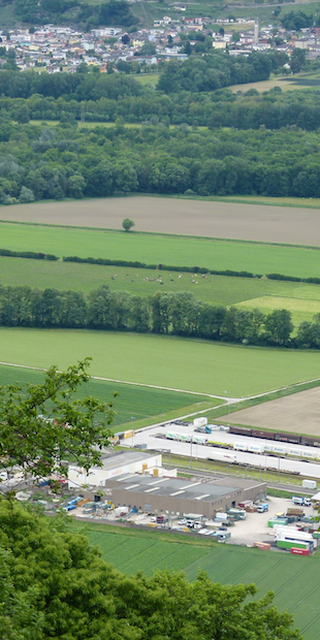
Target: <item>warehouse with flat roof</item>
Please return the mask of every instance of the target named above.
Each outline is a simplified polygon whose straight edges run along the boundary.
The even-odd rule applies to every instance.
[[[247,500],[257,501],[265,499],[267,491],[267,483],[231,477],[221,478],[215,478],[209,481],[201,479],[190,480],[182,478],[172,478],[128,473],[106,481],[105,485],[110,491],[113,503],[117,506],[137,507],[141,511],[152,513],[178,515],[191,512],[201,514],[212,520],[218,511],[223,512],[238,505],[238,503]]]
[[[162,456],[159,452],[153,454],[135,451],[120,451],[110,453],[102,456],[102,467],[91,467],[88,472],[76,465],[70,464],[68,470],[68,480],[69,488],[80,487],[78,486],[87,485],[97,487],[104,487],[107,480],[127,474],[143,473],[156,467],[162,468]]]

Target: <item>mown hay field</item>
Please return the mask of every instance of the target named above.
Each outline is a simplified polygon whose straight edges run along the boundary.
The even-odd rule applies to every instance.
[[[161,264],[175,266],[204,267],[217,270],[243,270],[262,275],[273,272],[302,277],[320,277],[320,254],[318,249],[312,249],[303,247],[217,240],[210,238],[185,237],[129,232],[131,233],[91,229],[65,228],[53,226],[30,225],[3,223],[0,226],[1,236],[1,248],[17,251],[30,251],[54,254],[59,257],[70,256],[105,258],[116,260],[138,261],[155,265]]]
[[[236,306],[250,310],[258,308],[264,313],[268,314],[277,309],[286,309],[291,313],[293,323],[297,328],[302,321],[311,321],[314,315],[320,313],[320,301],[318,294],[317,287],[314,287],[314,299],[304,299],[299,296],[295,297],[295,291],[292,291],[292,297],[290,297],[289,290],[287,295],[269,295],[251,299],[237,304]],[[309,295],[308,286],[305,287],[307,297]],[[298,291],[298,293],[302,293],[302,291]]]
[[[293,433],[301,433],[308,434],[320,437],[320,388],[316,387],[292,395],[274,400],[246,409],[235,412],[230,415],[230,423],[280,431],[287,431]]]
[[[91,375],[117,380],[215,395],[241,397],[265,392],[319,377],[319,355],[315,352],[248,347],[209,343],[201,340],[152,335],[132,334],[78,330],[45,330],[10,328],[0,328],[0,363],[13,363],[41,367],[47,367],[55,363],[61,369],[87,356],[92,357]]]
[[[67,225],[114,229],[121,229],[123,218],[128,217],[134,220],[137,231],[222,238],[240,239],[267,242],[302,244],[316,246],[320,246],[320,227],[318,223],[318,213],[319,201],[305,200],[294,200],[296,206],[292,206],[292,199],[273,199],[273,206],[251,203],[253,198],[244,198],[244,203],[213,200],[178,198],[168,198],[153,196],[130,196],[124,197],[75,201],[53,202],[43,202],[0,208],[0,220]]]
[[[219,545],[205,541],[185,540],[184,538],[168,534],[160,536],[154,533],[131,531],[113,532],[111,528],[100,525],[89,524],[84,531],[92,544],[99,546],[102,552],[104,560],[113,564],[126,575],[131,575],[142,569],[149,576],[157,569],[184,570],[189,580],[195,580],[199,568],[207,572],[211,580],[224,584],[255,583],[258,587],[260,597],[270,590],[275,592],[275,603],[281,611],[287,609],[294,617],[295,625],[301,629],[304,640],[319,640],[319,623],[318,590],[320,563],[320,553],[310,558],[292,556],[286,553],[274,553],[228,545]]]

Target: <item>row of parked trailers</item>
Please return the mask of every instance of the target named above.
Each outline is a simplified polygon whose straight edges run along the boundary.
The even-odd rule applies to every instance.
[[[155,437],[168,440],[181,442],[190,443],[197,445],[216,446],[216,443],[211,443],[208,439],[203,436],[199,436],[195,434],[186,434],[175,432],[167,432],[166,434],[158,433]],[[237,456],[231,452],[225,451],[227,452],[215,452],[215,459],[219,459],[226,462],[231,463],[237,463]],[[212,460],[209,457],[208,460]]]
[[[283,432],[276,432],[246,428],[247,427],[229,426],[229,433],[239,435],[241,435],[263,439],[273,440],[295,444],[299,444],[305,446],[309,446],[320,447],[320,441],[319,437],[314,437]]]
[[[320,461],[320,451],[313,451],[309,449],[304,450],[292,447],[288,447],[278,444],[264,444],[240,442],[232,444],[215,441],[197,434],[187,434],[175,432],[168,432],[165,434],[157,434],[157,437],[175,441],[190,443],[209,446],[237,451],[241,451],[255,454],[266,455],[272,455],[282,457],[300,458],[315,461]],[[237,462],[237,458],[231,454],[225,454],[225,458],[228,458],[228,461]]]

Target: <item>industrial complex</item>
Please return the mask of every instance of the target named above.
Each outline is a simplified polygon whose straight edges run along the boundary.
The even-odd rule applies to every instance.
[[[69,487],[74,488],[86,485],[98,488],[104,488],[115,506],[123,506],[129,509],[135,508],[140,511],[163,514],[180,515],[187,513],[196,513],[212,520],[218,512],[225,512],[245,501],[259,502],[266,498],[267,486],[265,482],[229,477],[190,480],[176,477],[176,470],[167,470],[162,467],[162,457],[160,453],[152,454],[141,452],[128,451],[117,453],[103,457],[103,466],[99,468],[93,468],[86,474],[83,470],[71,465],[69,469]]]

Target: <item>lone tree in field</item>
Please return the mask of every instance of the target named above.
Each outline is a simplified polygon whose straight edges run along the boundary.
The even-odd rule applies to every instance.
[[[135,226],[135,224],[131,219],[127,218],[126,217],[123,221],[122,225],[124,230],[128,232],[129,232],[131,228]]]

